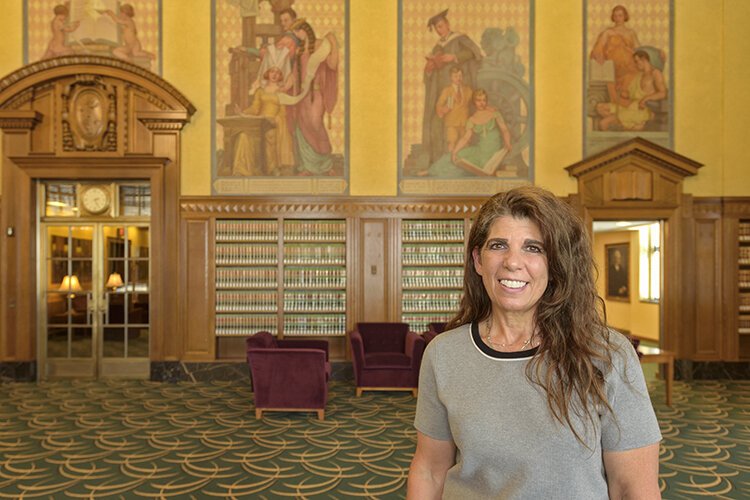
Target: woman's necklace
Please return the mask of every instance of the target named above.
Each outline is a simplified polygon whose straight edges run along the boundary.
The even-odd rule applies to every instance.
[[[486,322],[487,326],[487,333],[485,338],[490,347],[496,350],[498,350],[496,346],[498,346],[503,349],[508,349],[514,346],[517,343],[511,343],[507,344],[503,343],[497,343],[493,342],[491,338],[491,334],[492,316],[490,316]],[[526,347],[530,345],[534,336],[533,332],[532,335],[521,344],[517,351],[523,351]]]

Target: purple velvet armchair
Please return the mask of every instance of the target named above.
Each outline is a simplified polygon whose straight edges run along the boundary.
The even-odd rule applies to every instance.
[[[428,324],[428,331],[424,332],[422,336],[425,340],[426,344],[428,344],[439,334],[444,332],[447,324],[446,322],[432,322]]]
[[[250,369],[256,409],[256,418],[261,419],[263,411],[316,411],[319,419],[323,421],[327,400],[328,390],[327,383],[330,373],[330,365],[328,361],[328,341],[315,339],[293,340],[278,340],[268,332],[262,331],[246,339],[246,347],[247,359]]]
[[[422,337],[410,331],[407,323],[385,323],[358,323],[356,329],[349,333],[357,398],[366,390],[409,390],[416,398],[421,361],[426,343]]]

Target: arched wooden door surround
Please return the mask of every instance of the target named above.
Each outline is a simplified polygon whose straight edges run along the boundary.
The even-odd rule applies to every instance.
[[[23,67],[0,80],[0,127],[3,131],[2,153],[2,180],[0,264],[0,362],[31,362],[35,361],[36,323],[36,195],[34,187],[39,179],[149,179],[152,199],[151,232],[152,253],[151,299],[152,327],[150,353],[151,361],[178,359],[181,353],[178,331],[178,295],[171,290],[179,280],[178,274],[180,169],[180,133],[196,109],[183,95],[159,76],[121,60],[90,56],[71,56],[46,60]]]

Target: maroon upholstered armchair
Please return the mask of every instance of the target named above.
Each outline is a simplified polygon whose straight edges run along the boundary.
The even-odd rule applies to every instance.
[[[349,333],[356,388],[356,395],[360,397],[364,390],[410,390],[416,398],[420,366],[425,345],[424,338],[410,331],[407,323],[386,323],[358,323],[356,329]]]
[[[327,382],[330,374],[330,365],[328,361],[328,343],[324,340],[315,339],[293,340],[278,340],[268,332],[262,331],[246,339],[246,350],[255,398],[256,418],[261,419],[263,411],[316,411],[319,419],[323,421],[328,392]]]
[[[432,322],[428,324],[428,331],[424,332],[422,336],[425,340],[426,344],[429,344],[436,336],[445,331],[447,323],[445,322]]]

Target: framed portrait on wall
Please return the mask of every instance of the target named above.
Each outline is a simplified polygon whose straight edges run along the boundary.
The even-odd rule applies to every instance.
[[[348,88],[347,81],[348,0],[212,0],[212,192],[218,195],[339,195],[348,193]]]
[[[161,50],[161,0],[24,0],[24,64],[60,56],[73,55],[105,56],[118,58],[158,74],[162,73]]]
[[[674,109],[673,105],[674,83],[672,36],[673,0],[584,0],[584,94],[585,98],[584,123],[584,154],[588,156],[638,136],[667,148],[673,148]]]
[[[534,0],[476,0],[469,2],[458,0],[399,0],[399,193],[407,195],[488,195],[533,181],[533,119],[534,115],[533,78],[533,30]]]
[[[630,272],[629,268],[630,256],[630,243],[605,244],[605,281],[606,299],[626,302],[630,302]]]

